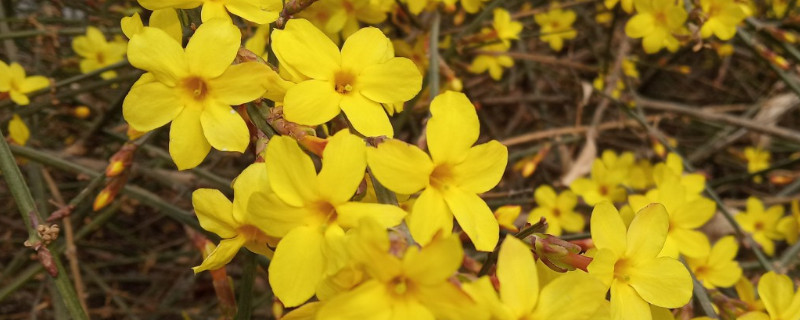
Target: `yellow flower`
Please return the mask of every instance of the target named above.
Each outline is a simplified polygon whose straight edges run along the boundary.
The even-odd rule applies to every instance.
[[[514,62],[512,58],[502,54],[508,51],[509,45],[498,43],[481,47],[480,50],[485,51],[487,54],[480,54],[475,57],[467,70],[472,73],[479,74],[486,72],[488,70],[491,77],[495,80],[501,80],[503,73],[503,67],[508,68],[513,66]]]
[[[701,0],[700,3],[704,14],[706,15],[706,19],[701,28],[700,33],[703,38],[708,38],[715,34],[721,40],[725,41],[730,39],[735,35],[737,25],[743,21],[746,16],[744,12],[736,2],[728,0]]]
[[[576,18],[575,12],[571,10],[565,10],[558,8],[553,8],[547,12],[534,15],[534,19],[540,27],[540,40],[548,43],[553,50],[560,51],[563,47],[564,40],[573,39],[577,36],[577,31],[572,26]]]
[[[734,288],[739,299],[739,300],[743,302],[743,309],[745,312],[752,311],[764,311],[764,306],[763,302],[756,298],[756,294],[754,286],[749,279],[743,276],[736,283]]]
[[[765,306],[768,315],[761,312],[751,312],[738,317],[739,320],[779,320],[800,319],[800,292],[794,291],[794,283],[790,277],[770,271],[760,278],[758,286],[758,292]]]
[[[308,21],[303,19],[291,19],[284,30],[275,30],[272,35],[273,50],[282,68],[297,84],[287,90],[284,100],[284,113],[287,120],[305,125],[318,125],[330,120],[343,111],[354,128],[364,136],[393,136],[393,129],[381,104],[388,104],[407,101],[415,96],[421,88],[422,77],[413,62],[405,58],[395,57],[390,40],[378,29],[370,27],[361,29],[346,40],[340,52],[334,43]]]
[[[149,20],[149,26],[163,30],[172,38],[178,42],[182,42],[183,33],[181,24],[176,11],[170,7],[166,9],[156,10],[151,13]],[[134,13],[132,16],[122,18],[120,23],[123,32],[128,39],[139,33],[144,29],[144,25],[138,13]]]
[[[18,63],[11,63],[10,66],[0,60],[0,92],[8,92],[10,99],[19,105],[28,105],[30,101],[26,94],[45,88],[50,86],[50,82],[46,77],[40,76],[33,76],[27,77],[24,69]]]
[[[688,303],[692,295],[692,278],[683,264],[674,258],[657,256],[662,249],[667,236],[669,225],[669,217],[664,207],[659,204],[651,204],[638,212],[627,230],[616,208],[607,201],[595,207],[591,217],[591,230],[592,238],[598,250],[588,268],[589,273],[602,281],[611,290],[611,319],[624,319],[650,320],[652,316],[649,304],[665,308],[678,308]]]
[[[566,190],[557,195],[550,185],[542,185],[535,190],[534,197],[538,206],[531,211],[527,221],[532,224],[538,222],[541,217],[545,218],[548,224],[547,233],[557,236],[561,235],[563,231],[574,232],[578,232],[582,231],[585,225],[585,220],[583,216],[573,210],[577,204],[577,197],[571,190]]]
[[[427,47],[428,41],[427,37],[418,37],[413,44],[413,46],[407,42],[402,40],[392,40],[396,56],[405,57],[413,61],[418,68],[421,74],[423,74],[427,71],[429,60],[427,56]]]
[[[505,238],[499,252],[496,275],[499,282],[499,298],[488,277],[483,277],[474,282],[464,285],[466,290],[487,309],[492,312],[492,319],[505,320],[528,319],[568,320],[595,319],[594,315],[605,303],[604,296],[607,288],[600,281],[581,271],[569,272],[541,286],[536,264],[529,248],[522,241],[510,236]]]
[[[620,2],[621,6],[626,13],[632,13],[634,8],[634,0],[604,0],[605,7],[608,9],[612,9]]]
[[[274,136],[268,144],[265,159],[271,188],[274,193],[261,193],[254,195],[250,202],[252,211],[259,212],[264,230],[268,235],[282,238],[278,244],[269,269],[269,280],[276,296],[288,307],[298,306],[313,296],[318,284],[325,276],[335,272],[338,264],[330,261],[331,253],[341,242],[345,231],[358,225],[360,219],[365,216],[372,217],[384,227],[392,227],[398,225],[406,214],[403,210],[395,206],[382,204],[355,202],[350,201],[364,176],[366,166],[365,141],[343,130],[331,137],[323,152],[321,171],[317,174],[311,158],[302,151],[294,139],[286,136]]]
[[[604,201],[617,202],[623,201],[627,195],[626,190],[621,185],[626,176],[620,174],[621,170],[613,170],[606,165],[602,159],[595,159],[592,165],[591,174],[591,179],[581,178],[577,179],[571,183],[570,188],[572,191],[581,196],[586,203],[592,206]]]
[[[791,201],[791,215],[784,217],[780,219],[777,226],[777,230],[784,236],[786,240],[789,244],[793,244],[797,242],[800,235],[800,203],[796,200]]]
[[[636,162],[631,168],[629,174],[627,185],[633,189],[641,190],[646,189],[652,187],[655,183],[653,176],[653,171],[654,171],[652,163],[646,159],[641,159]]]
[[[14,114],[9,122],[8,127],[9,137],[13,143],[18,144],[16,145],[24,146],[30,137],[30,133],[29,129],[22,119],[16,114]]]
[[[705,184],[706,180],[704,175],[698,174],[684,174],[683,160],[679,155],[669,152],[664,163],[658,163],[653,170],[653,177],[657,184],[674,177],[679,178],[681,184],[685,189],[686,200],[693,200],[701,196],[701,194],[705,189]]]
[[[497,243],[499,228],[498,224],[487,204],[476,194],[488,191],[500,181],[507,164],[508,151],[506,147],[494,140],[475,146],[480,131],[478,118],[474,107],[463,93],[448,91],[434,98],[430,107],[431,117],[427,125],[427,141],[430,157],[417,147],[392,139],[367,150],[368,163],[375,177],[390,190],[402,194],[411,194],[423,190],[413,207],[407,221],[411,234],[416,241],[425,245],[439,232],[443,236],[451,235],[453,215],[479,251],[492,251]]]
[[[266,235],[258,217],[247,210],[250,198],[253,193],[268,190],[266,169],[261,163],[248,166],[236,179],[233,184],[234,194],[234,202],[229,201],[218,189],[199,189],[194,191],[192,195],[192,203],[200,224],[205,229],[216,234],[222,239],[217,247],[206,257],[201,265],[193,268],[194,272],[198,273],[207,270],[213,270],[221,268],[232,260],[241,247],[245,247],[252,252],[272,257],[272,252],[267,245],[273,246],[277,243],[277,239]]]
[[[492,24],[497,36],[506,46],[510,45],[510,40],[515,40],[519,39],[519,34],[523,28],[523,25],[519,22],[513,21],[508,11],[501,8],[495,8],[493,12],[494,15]]]
[[[340,32],[343,37],[348,37],[360,29],[359,22],[363,22],[367,24],[374,25],[384,22],[387,16],[387,12],[391,11],[394,5],[394,1],[384,0],[319,0],[298,14],[297,17],[307,19],[324,32],[336,43],[340,43]]]
[[[272,70],[267,66],[253,62],[231,65],[240,46],[241,36],[239,29],[228,22],[218,19],[201,24],[185,49],[165,32],[160,29],[148,27],[132,38],[129,44],[129,61],[136,67],[148,71],[133,87],[123,102],[123,116],[135,130],[147,132],[171,122],[169,151],[178,168],[182,170],[195,167],[200,164],[212,147],[224,151],[244,152],[250,141],[248,129],[243,119],[230,106],[249,102],[261,96],[266,90],[266,79]]]
[[[673,0],[634,0],[634,2],[637,14],[630,19],[625,27],[626,34],[632,38],[643,38],[643,46],[646,53],[656,53],[665,47],[672,52],[676,51],[680,45],[679,41],[672,34],[683,31],[683,24],[687,18],[688,14],[683,7],[682,2],[677,2]]]
[[[349,242],[349,251],[353,259],[361,264],[371,278],[353,289],[335,296],[322,305],[316,318],[321,320],[348,319],[478,319],[486,317],[478,315],[485,312],[479,309],[471,297],[450,280],[460,267],[463,257],[463,250],[457,236],[438,239],[421,248],[409,247],[400,258],[389,253],[390,247],[389,237],[383,227],[369,219],[364,219],[358,228],[347,234],[355,233],[358,241]]]
[[[108,42],[100,30],[94,27],[88,26],[86,35],[75,37],[72,42],[72,47],[75,52],[82,57],[80,64],[80,69],[82,73],[87,73],[116,63],[122,61],[126,51],[127,43],[123,40]],[[101,77],[104,79],[110,79],[116,77],[116,72],[112,70],[102,72]]]
[[[738,245],[734,236],[727,236],[718,240],[710,250],[709,255],[698,258],[687,258],[686,262],[699,281],[707,288],[712,289],[716,287],[731,287],[742,277],[742,270],[738,263],[735,259],[738,251]]]
[[[269,31],[270,27],[269,24],[264,24],[258,26],[253,34],[245,43],[245,48],[252,52],[266,61],[268,58],[268,53],[266,49],[269,39]]]
[[[639,73],[636,67],[636,61],[630,58],[625,57],[627,58],[623,59],[622,64],[623,73],[627,76],[636,79],[640,78],[639,77]]]
[[[759,147],[747,147],[744,151],[744,155],[747,161],[747,167],[748,173],[753,173],[764,170],[770,167],[770,160],[771,156],[770,152]],[[753,182],[759,183],[764,179],[760,176],[755,176],[757,177],[753,177]]]
[[[236,15],[246,20],[259,24],[267,24],[276,20],[282,7],[282,2],[279,0],[172,0],[168,1],[162,0],[138,0],[139,4],[143,7],[150,10],[156,10],[169,8],[180,9],[191,9],[202,5],[201,18],[204,23],[216,19],[220,19],[231,21],[229,13]]]
[[[645,196],[639,195],[630,195],[629,202],[634,211],[638,211],[652,202],[662,203],[668,213],[669,229],[666,240],[663,246],[664,250],[660,255],[677,258],[679,253],[691,257],[702,257],[709,254],[710,246],[708,239],[702,232],[695,230],[703,225],[713,217],[717,205],[712,201],[703,197],[687,198],[686,189],[680,182],[678,176],[669,171],[663,180],[656,180],[657,188],[649,191]]]
[[[767,255],[772,256],[775,250],[773,240],[783,240],[784,236],[777,228],[778,222],[784,213],[784,208],[778,204],[770,207],[765,211],[764,205],[758,198],[750,197],[746,203],[746,212],[735,216],[736,221],[740,224],[743,230],[751,234],[753,238],[763,249]]]

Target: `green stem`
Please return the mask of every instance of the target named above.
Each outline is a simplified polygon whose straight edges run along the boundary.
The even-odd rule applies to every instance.
[[[689,272],[691,276],[693,283],[693,288],[694,296],[706,316],[713,319],[720,319],[714,309],[714,306],[709,295],[704,286],[700,283],[683,258],[680,258],[681,261]]]
[[[33,198],[11,151],[4,135],[0,131],[0,169],[3,173],[3,176],[14,198],[29,234],[29,244],[35,244],[40,241],[35,227],[33,223],[32,218],[44,221],[35,206]],[[82,308],[80,302],[74,289],[60,260],[56,255],[52,255],[52,259],[58,270],[58,274],[54,279],[57,288],[69,312],[73,319],[88,319],[86,312]]]
[[[44,35],[54,34],[65,35],[82,35],[86,33],[86,28],[80,27],[72,27],[68,28],[48,29],[25,30],[5,33],[0,36],[0,40],[29,37]],[[122,30],[119,28],[113,28],[104,31],[110,34],[121,34]]]
[[[244,269],[238,293],[238,311],[235,318],[237,320],[251,319],[253,296],[253,287],[256,270],[256,255],[248,250],[242,250],[244,257]]]
[[[429,73],[428,78],[429,76],[429,94],[431,101],[439,93],[440,83],[439,56],[438,44],[439,40],[440,22],[441,19],[438,11],[434,12],[434,17],[431,28],[429,42],[429,55],[430,57],[428,69]]]

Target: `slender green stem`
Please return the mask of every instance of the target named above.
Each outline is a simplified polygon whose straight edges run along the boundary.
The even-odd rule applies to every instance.
[[[253,287],[256,270],[256,254],[253,253],[246,250],[241,250],[244,256],[244,268],[239,288],[237,302],[238,300],[238,310],[235,319],[240,320],[251,319],[253,296]]]
[[[52,34],[67,35],[81,35],[86,33],[86,28],[80,27],[72,27],[68,28],[48,29],[27,30],[10,32],[2,34],[0,34],[0,40],[29,37]],[[105,31],[110,34],[119,34],[122,32],[120,28],[113,28]]]
[[[21,215],[29,233],[29,244],[37,244],[40,240],[32,219],[36,219],[43,222],[44,220],[36,208],[33,198],[11,151],[4,135],[0,131],[0,170],[2,170],[4,178],[16,202]],[[82,308],[76,293],[58,256],[52,254],[52,260],[57,268],[58,274],[54,279],[57,288],[69,312],[73,319],[88,319],[86,312]],[[48,250],[45,248],[39,250]]]
[[[756,56],[762,59],[777,74],[790,89],[800,96],[800,85],[792,75],[786,71],[780,68],[770,61],[766,59],[759,54],[756,49],[756,42],[753,36],[747,31],[743,28],[739,28],[737,32],[737,36],[743,40],[748,46],[752,50],[756,53]],[[795,50],[791,52],[796,52],[795,48],[791,48]]]
[[[429,46],[429,64],[428,69],[429,73],[428,77],[429,77],[429,94],[431,101],[439,93],[440,83],[439,57],[438,44],[439,40],[440,22],[441,17],[438,11],[434,12],[434,17],[430,31]]]
[[[681,258],[681,262],[685,265],[691,276],[693,283],[693,287],[694,297],[697,301],[706,316],[713,319],[719,319],[719,317],[715,311],[714,306],[710,297],[704,286],[699,282],[694,273],[683,258]]]

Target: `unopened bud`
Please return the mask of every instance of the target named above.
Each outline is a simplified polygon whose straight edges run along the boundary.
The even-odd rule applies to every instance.
[[[72,112],[74,116],[80,119],[84,119],[88,118],[91,114],[91,109],[86,106],[79,106],[74,108]]]
[[[543,263],[553,270],[559,272],[564,272],[579,269],[585,271],[592,259],[580,254],[582,248],[575,244],[562,240],[557,237],[545,234],[535,234],[532,240],[532,244],[534,249],[534,253],[538,259],[541,259]]]

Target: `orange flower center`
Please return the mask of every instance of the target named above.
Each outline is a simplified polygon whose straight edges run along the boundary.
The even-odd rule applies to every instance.
[[[453,180],[453,176],[452,167],[446,164],[441,164],[436,166],[430,176],[429,180],[429,184],[433,187],[437,189],[446,189],[448,184]]]
[[[627,282],[630,280],[631,262],[623,258],[617,261],[614,266],[614,278],[619,281],[628,283]]]
[[[389,282],[390,294],[397,296],[403,296],[410,292],[415,288],[413,282],[408,279],[403,275],[398,275]]]
[[[209,89],[208,85],[204,79],[194,76],[196,77],[190,77],[183,80],[180,85],[187,93],[189,97],[191,97],[197,101],[201,101],[205,99],[208,94]]]
[[[354,88],[356,77],[352,72],[346,71],[340,71],[335,73],[334,77],[334,81],[335,89],[338,93],[343,94],[349,94]]]

